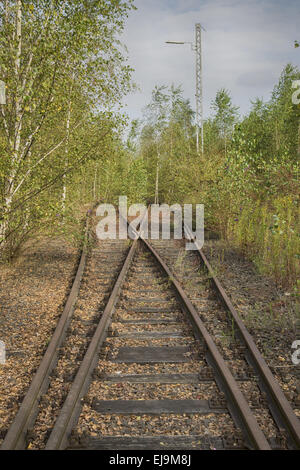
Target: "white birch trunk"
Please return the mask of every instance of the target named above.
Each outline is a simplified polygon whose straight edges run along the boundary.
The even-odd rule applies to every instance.
[[[156,172],[155,189],[155,199],[154,203],[157,204],[159,204],[158,192],[159,188],[159,164],[160,156],[158,147],[158,143],[157,145],[157,157]]]
[[[70,133],[71,109],[72,111],[72,101],[71,97],[73,86],[75,75],[73,71],[72,77],[72,81],[70,86],[68,107],[66,125],[66,131],[65,152],[65,171],[67,170],[68,164],[69,147]],[[66,173],[64,173],[63,178],[63,182],[62,203],[62,208],[63,214],[65,213],[66,203],[67,190],[66,181]]]
[[[14,62],[15,70],[16,89],[15,106],[15,115],[14,138],[12,151],[11,166],[9,174],[6,181],[3,214],[4,218],[0,225],[0,244],[5,243],[5,239],[8,228],[7,214],[9,213],[12,205],[16,172],[19,159],[19,155],[21,139],[22,123],[22,114],[21,103],[22,97],[20,87],[20,71],[22,48],[22,0],[17,0],[16,7],[16,17],[15,36],[17,41],[15,63]],[[8,10],[6,5],[6,16]]]

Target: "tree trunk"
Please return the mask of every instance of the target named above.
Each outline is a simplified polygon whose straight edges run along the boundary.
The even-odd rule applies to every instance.
[[[279,121],[275,120],[275,147],[277,152],[279,151],[280,147],[280,134],[278,128],[278,122]]]
[[[0,224],[0,244],[5,244],[5,240],[9,224],[8,217],[12,205],[15,181],[19,157],[19,153],[21,140],[22,122],[22,111],[21,102],[22,98],[21,93],[20,72],[20,68],[22,48],[22,0],[17,0],[16,19],[16,28],[15,30],[16,42],[15,71],[16,88],[15,105],[15,119],[14,134],[10,172],[5,183],[5,191],[3,213],[3,219]],[[6,5],[6,16],[7,14],[7,3]]]
[[[97,175],[98,165],[96,165],[95,168],[94,176],[93,189],[93,200],[96,201],[96,191]]]
[[[65,161],[64,163],[65,167],[65,171],[67,170],[68,164],[69,140],[70,130],[71,108],[71,101],[69,101],[69,105],[68,110],[66,124],[66,134],[65,155]],[[66,181],[66,173],[64,173],[63,176],[63,182],[62,203],[62,207],[63,215],[65,212],[65,205],[67,192]]]
[[[155,198],[154,203],[157,204],[159,203],[158,195],[159,181],[159,163],[160,157],[158,145],[157,143],[157,155],[156,172],[155,189]]]
[[[74,71],[73,71],[71,84],[70,86],[68,107],[66,125],[66,131],[65,152],[65,171],[67,170],[68,166],[69,143],[70,137],[70,123],[71,117],[72,103],[72,99],[71,97],[75,75]],[[62,207],[63,215],[65,212],[66,198],[67,194],[66,177],[66,173],[64,173],[63,178],[63,182],[62,203]]]
[[[299,118],[298,133],[298,144],[297,153],[300,158],[300,118]]]

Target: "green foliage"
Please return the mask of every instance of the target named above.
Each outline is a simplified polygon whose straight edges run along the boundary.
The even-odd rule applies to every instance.
[[[237,119],[238,107],[233,106],[231,98],[228,91],[224,89],[220,89],[217,93],[214,101],[213,101],[211,106],[215,113],[214,118],[214,122],[220,134],[224,140],[229,137],[233,129],[233,126]]]
[[[74,0],[70,1],[60,0],[54,2],[47,0],[31,1],[9,0],[0,4],[0,51],[1,79],[5,82],[7,101],[0,116],[0,251],[2,255],[11,255],[28,236],[42,227],[56,222],[60,230],[61,219],[67,222],[69,205],[74,197],[73,179],[77,180],[86,167],[89,171],[84,175],[92,180],[84,182],[96,193],[95,180],[95,171],[115,148],[118,134],[124,118],[112,114],[110,110],[132,87],[130,76],[131,70],[127,64],[119,37],[129,11],[133,8],[132,1],[100,0],[91,1]],[[52,215],[58,213],[58,217]]]
[[[250,113],[241,119],[237,113],[237,107],[232,104],[229,92],[223,89],[219,90],[212,106],[214,113],[204,124],[204,155],[200,157],[196,152],[195,131],[192,112],[188,103],[183,98],[181,88],[156,87],[151,104],[148,108],[153,112],[147,115],[136,146],[138,155],[143,158],[148,174],[148,200],[153,200],[156,175],[156,163],[159,155],[159,201],[167,203],[203,203],[205,207],[205,228],[217,231],[253,259],[261,271],[271,275],[282,285],[294,286],[300,273],[299,255],[300,251],[299,192],[300,120],[300,107],[292,103],[293,81],[300,79],[300,74],[297,68],[289,64],[284,69],[269,101],[265,103],[260,99],[253,100]]]
[[[286,282],[293,284],[300,274],[298,252],[299,254],[299,235],[300,231],[299,216],[299,210],[297,207],[297,201],[290,196],[283,196],[277,198],[271,202],[262,204],[258,201],[243,207],[239,217],[234,218],[235,224],[229,224],[228,230],[230,238],[248,254],[249,254],[263,272],[273,275],[280,285]]]
[[[137,154],[143,158],[148,175],[147,184],[147,200],[152,201],[155,197],[164,202],[174,202],[181,201],[189,184],[188,179],[190,170],[189,165],[194,163],[193,157],[196,151],[195,142],[195,128],[193,124],[193,113],[189,101],[184,99],[181,87],[172,87],[161,86],[154,89],[151,103],[145,108],[145,118],[141,128],[139,142],[137,146]]]

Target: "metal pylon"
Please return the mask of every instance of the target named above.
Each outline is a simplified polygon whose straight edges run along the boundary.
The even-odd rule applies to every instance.
[[[199,154],[199,130],[201,127],[201,151],[203,155],[204,140],[203,135],[203,87],[202,64],[202,48],[201,33],[202,27],[200,23],[195,24],[195,42],[196,64],[196,123],[197,131],[196,129],[197,135],[197,150]]]

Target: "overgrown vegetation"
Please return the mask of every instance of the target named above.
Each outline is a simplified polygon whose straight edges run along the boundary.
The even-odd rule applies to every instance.
[[[111,112],[114,105],[119,105],[121,97],[131,89],[131,68],[127,65],[124,50],[118,39],[128,13],[133,7],[132,1],[106,0],[84,1],[41,0],[35,1],[7,0],[0,5],[0,57],[1,79],[6,89],[6,103],[1,105],[0,126],[0,252],[3,257],[12,256],[27,237],[49,226],[65,231],[67,221],[77,203],[89,202],[99,195],[99,181],[101,177],[101,191],[106,191],[109,199],[111,190],[108,180],[114,177],[114,170],[120,165],[129,165],[119,158],[120,140],[120,129],[125,121],[122,116]]]
[[[156,87],[152,95],[152,100],[145,112],[145,118],[130,145],[136,147],[136,154],[144,160],[148,175],[147,199],[170,203],[204,203],[206,227],[219,232],[221,236],[233,243],[254,260],[262,272],[272,275],[280,285],[297,287],[299,276],[300,231],[299,212],[300,107],[292,102],[293,81],[300,78],[299,70],[288,63],[283,71],[269,101],[255,100],[248,115],[240,118],[228,91],[224,89],[219,90],[212,105],[212,117],[206,120],[204,127],[205,148],[204,155],[198,155],[195,148],[195,129],[193,123],[193,113],[180,88]],[[134,123],[135,130],[139,123]]]
[[[126,93],[132,89],[131,70],[126,61],[125,51],[118,39],[129,11],[134,8],[132,1],[108,0],[40,0],[36,1],[7,0],[0,5],[1,76],[6,88],[6,104],[1,104],[0,127],[0,252],[3,259],[12,256],[27,238],[50,227],[55,232],[68,232],[79,207],[95,201],[116,202],[119,195],[127,195],[129,202],[204,203],[206,227],[216,231],[252,258],[263,272],[270,274],[282,285],[294,286],[299,275],[299,201],[300,107],[292,102],[293,81],[300,79],[299,69],[289,64],[285,67],[269,101],[255,100],[248,115],[241,117],[227,90],[220,88],[211,107],[212,115],[204,124],[204,155],[197,155],[194,114],[180,87],[157,86],[153,91],[151,103],[146,107],[143,121],[133,121],[126,144],[121,140],[126,118],[119,112],[113,113]]]

